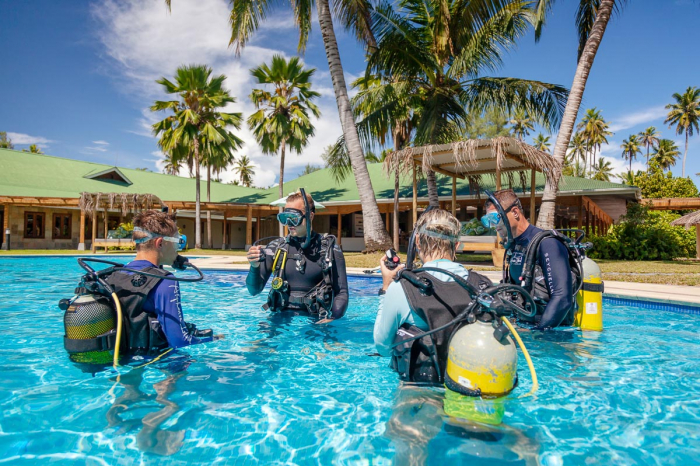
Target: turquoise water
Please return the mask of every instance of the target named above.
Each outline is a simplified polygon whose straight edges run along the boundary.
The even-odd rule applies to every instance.
[[[143,464],[152,465],[219,464],[359,464],[534,464],[550,465],[575,464],[692,464],[700,457],[700,316],[609,305],[606,309],[606,330],[602,334],[562,331],[549,334],[521,333],[537,367],[541,388],[534,397],[520,398],[532,385],[522,357],[519,372],[521,384],[507,400],[504,424],[498,428],[470,425],[442,418],[440,390],[401,390],[385,359],[373,357],[372,328],[377,305],[377,279],[351,278],[351,306],[344,320],[321,327],[300,316],[288,319],[268,315],[259,309],[262,297],[250,298],[244,288],[245,273],[208,272],[206,282],[181,287],[187,319],[227,335],[225,340],[186,349],[164,361],[139,369],[103,372],[91,375],[71,364],[62,347],[62,313],[57,307],[58,299],[69,297],[81,273],[74,258],[0,258],[0,374],[0,464]]]

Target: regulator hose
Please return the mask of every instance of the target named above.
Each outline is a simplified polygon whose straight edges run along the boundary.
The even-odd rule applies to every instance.
[[[539,386],[536,372],[530,356],[521,338],[516,330],[505,316],[500,317],[511,332],[516,340],[524,355],[528,365],[531,374],[532,382],[532,387],[529,393],[523,396],[531,396],[538,390]]]
[[[131,269],[119,263],[102,259],[90,258],[79,258],[78,261],[79,265],[90,274],[98,278],[112,273],[116,271],[128,271],[149,277],[180,282],[197,282],[203,280],[204,276],[200,269],[190,262],[188,260],[182,264],[187,267],[191,267],[197,272],[199,276],[194,278],[178,277],[173,275],[165,276],[150,274],[137,269]],[[93,262],[107,264],[113,266],[108,268],[96,271],[84,262]]]

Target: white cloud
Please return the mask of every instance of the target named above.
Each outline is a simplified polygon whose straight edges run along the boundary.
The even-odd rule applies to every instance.
[[[7,132],[7,137],[11,140],[13,144],[23,145],[40,144],[46,145],[55,141],[39,136],[33,136],[23,133]]]
[[[83,148],[88,151],[106,152],[108,150],[104,147],[96,146],[87,146]]]
[[[100,140],[96,141],[92,141],[92,144],[107,146],[109,145],[109,142],[103,141],[104,140]]]
[[[667,111],[663,105],[651,108],[645,109],[615,118],[611,118],[612,123],[610,127],[610,131],[617,132],[626,129],[628,129],[638,125],[660,119],[666,116]]]
[[[125,92],[142,100],[145,108],[155,100],[165,100],[169,98],[155,81],[161,77],[171,77],[181,64],[202,63],[211,66],[215,75],[222,74],[228,76],[225,84],[238,101],[226,110],[243,113],[244,120],[256,110],[247,97],[255,86],[249,70],[269,60],[275,54],[287,55],[282,51],[267,47],[271,43],[288,45],[281,38],[296,37],[294,21],[286,14],[268,18],[238,58],[228,45],[231,33],[229,24],[230,4],[228,0],[202,0],[198,2],[173,2],[172,13],[168,13],[163,2],[131,0],[120,2],[109,0],[93,7],[92,12],[102,27],[96,32],[116,71],[116,75]],[[318,119],[313,119],[315,134],[301,156],[288,153],[285,160],[285,178],[307,164],[320,164],[323,151],[326,146],[335,142],[342,132],[330,76],[326,68],[318,68],[313,79],[314,89],[322,95],[316,102],[323,115]],[[255,185],[268,186],[276,182],[280,156],[271,157],[263,153],[245,122],[240,130],[233,130],[245,143],[236,156],[247,155],[256,167]],[[144,108],[140,117],[128,132],[152,138],[151,125],[164,116]],[[232,172],[223,173],[221,178],[228,182],[236,177]],[[347,74],[348,85],[354,76]]]

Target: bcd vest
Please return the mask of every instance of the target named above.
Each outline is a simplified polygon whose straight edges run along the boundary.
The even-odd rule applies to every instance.
[[[124,342],[127,346],[129,352],[139,353],[157,351],[169,345],[162,331],[156,316],[142,309],[149,294],[162,280],[161,278],[149,277],[136,273],[129,273],[116,271],[105,279],[114,290],[120,302],[124,321]],[[156,267],[147,267],[142,271],[150,274],[165,276],[170,274],[164,270]]]
[[[461,324],[457,324],[427,336],[404,343],[401,342],[423,333],[423,330],[413,325],[404,324],[396,331],[391,366],[404,381],[438,384],[443,384],[450,338]],[[440,327],[450,322],[472,302],[471,295],[456,281],[444,282],[426,271],[415,274],[432,282],[432,292],[426,296],[415,286],[405,279],[400,281],[411,310],[423,319],[428,325],[430,330]],[[493,284],[489,279],[470,270],[468,279],[463,279],[479,291]]]

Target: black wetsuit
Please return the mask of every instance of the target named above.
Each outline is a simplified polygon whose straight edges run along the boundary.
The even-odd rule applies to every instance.
[[[537,263],[541,268],[546,288],[549,295],[549,299],[537,327],[540,329],[559,326],[563,323],[571,311],[573,304],[573,280],[568,251],[561,242],[553,238],[543,239],[537,252]],[[530,225],[523,233],[514,240],[513,253],[510,262],[510,276],[514,283],[519,284],[526,252],[530,241],[543,230],[534,226]]]
[[[312,240],[307,248],[302,251],[305,261],[304,272],[297,271],[297,259],[301,250],[301,242],[295,237],[290,237],[288,255],[283,276],[289,285],[289,291],[297,293],[306,293],[323,281],[321,241],[322,237],[319,233],[312,232]],[[341,249],[334,245],[333,256],[332,278],[334,298],[329,317],[336,319],[340,318],[345,314],[348,304],[348,287],[344,257]],[[267,253],[265,260],[261,262],[258,268],[251,267],[246,279],[246,285],[249,292],[253,295],[259,294],[263,289],[273,271],[274,250],[271,254]]]

